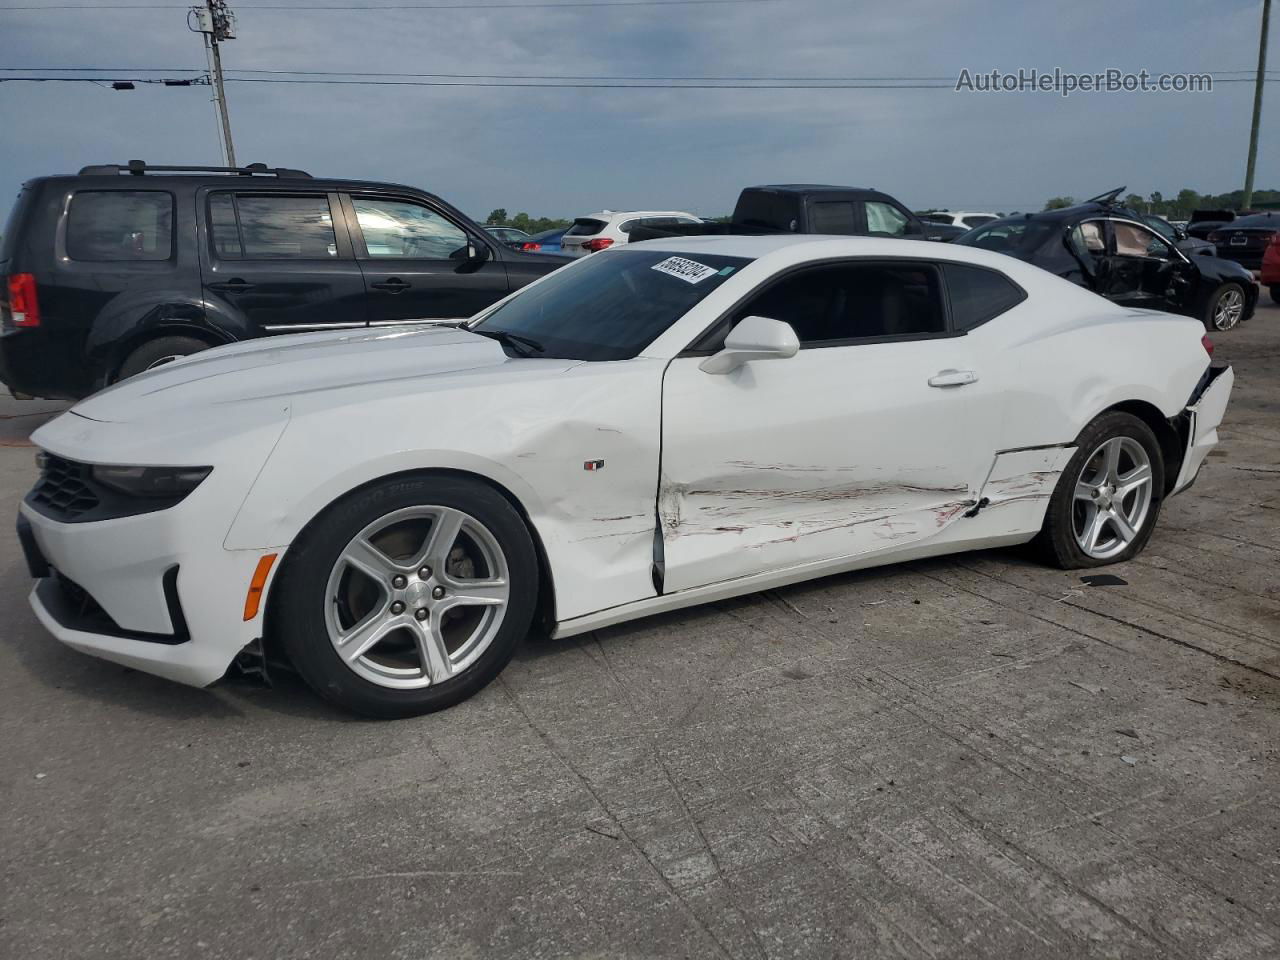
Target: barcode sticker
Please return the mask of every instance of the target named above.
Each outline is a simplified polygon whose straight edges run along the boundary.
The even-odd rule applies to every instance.
[[[717,269],[685,258],[673,256],[654,265],[652,269],[678,278],[692,284],[696,284],[718,273]]]

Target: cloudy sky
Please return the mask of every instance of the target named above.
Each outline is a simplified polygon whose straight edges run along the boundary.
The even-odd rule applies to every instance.
[[[1225,191],[1242,185],[1252,94],[1251,83],[1219,83],[1210,94],[975,94],[942,89],[856,90],[538,89],[230,83],[228,93],[238,160],[300,167],[318,174],[404,182],[432,189],[478,217],[499,206],[538,215],[573,216],[604,208],[682,208],[709,216],[729,211],[740,186],[762,182],[815,181],[875,186],[918,208],[1039,209],[1050,195],[1086,197],[1122,183],[1139,192]],[[1087,0],[1051,4],[1021,0],[770,0],[693,5],[550,8],[533,0],[481,0],[467,9],[303,11],[261,8],[235,1],[239,37],[223,47],[227,72],[258,70],[581,76],[947,77],[995,69],[1247,71],[1255,65],[1261,0]],[[124,93],[85,84],[0,82],[0,217],[23,179],[96,162],[221,162],[208,88],[143,87]],[[43,0],[0,0],[0,68],[98,67],[203,69],[203,47],[185,25],[186,8],[14,11]],[[1280,82],[1267,87],[1257,187],[1280,188]],[[313,0],[325,4],[441,3],[445,0]],[[1271,66],[1280,70],[1279,24],[1272,26]],[[482,9],[497,1],[525,9]]]

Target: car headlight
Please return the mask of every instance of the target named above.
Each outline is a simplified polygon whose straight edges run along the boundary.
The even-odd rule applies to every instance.
[[[182,497],[194,490],[211,471],[213,467],[169,467],[114,465],[93,465],[92,470],[93,479],[102,485],[130,496],[162,498]]]

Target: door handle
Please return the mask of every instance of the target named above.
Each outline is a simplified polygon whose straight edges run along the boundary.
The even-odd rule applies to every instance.
[[[238,292],[252,289],[255,285],[240,278],[233,278],[227,281],[214,282],[207,284],[208,288],[217,291]]]
[[[411,284],[396,277],[392,277],[385,281],[370,284],[371,288],[394,294],[402,292],[410,288]]]
[[[928,382],[929,386],[941,388],[954,387],[975,383],[979,379],[976,373],[970,370],[945,369],[929,378]]]

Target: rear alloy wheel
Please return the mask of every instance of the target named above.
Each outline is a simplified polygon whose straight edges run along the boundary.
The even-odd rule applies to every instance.
[[[1077,442],[1078,448],[1065,469],[1050,500],[1044,524],[1036,542],[1044,558],[1064,568],[1089,567],[1127,560],[1141,551],[1149,539],[1159,514],[1164,488],[1164,467],[1160,448],[1150,428],[1141,419],[1121,411],[1102,415],[1085,428]]]
[[[321,517],[295,547],[279,586],[280,605],[273,620],[296,667],[319,694],[355,712],[378,717],[410,716],[447,707],[472,695],[497,676],[529,629],[537,595],[538,569],[531,539],[519,515],[500,493],[478,482],[445,476],[390,479],[358,493]]]
[[[1207,305],[1205,319],[1206,326],[1218,331],[1225,331],[1235,328],[1242,320],[1245,312],[1246,296],[1244,288],[1239,283],[1229,282],[1221,286],[1211,297]]]
[[[209,344],[197,338],[186,336],[162,336],[144,343],[132,351],[121,364],[115,379],[119,381],[158,367],[209,348]]]

